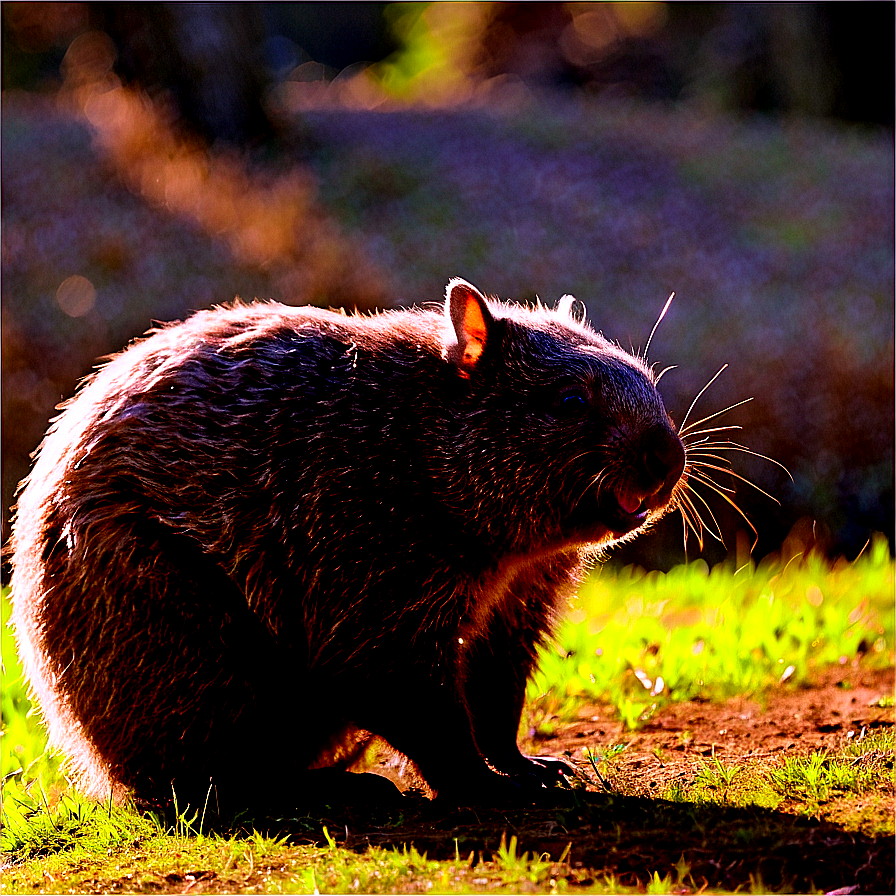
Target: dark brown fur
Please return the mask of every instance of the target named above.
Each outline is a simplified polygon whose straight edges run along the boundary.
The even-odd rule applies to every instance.
[[[560,309],[527,309],[484,300],[474,288],[459,279],[450,283],[444,313],[411,310],[365,318],[266,303],[206,311],[159,331],[115,357],[87,383],[52,426],[19,501],[14,537],[13,616],[23,659],[54,742],[69,755],[85,789],[96,797],[131,792],[146,799],[203,799],[211,780],[230,806],[251,805],[265,788],[258,779],[268,760],[297,790],[284,798],[298,801],[308,769],[337,764],[359,731],[373,732],[410,758],[433,790],[454,799],[486,801],[505,790],[556,781],[556,770],[521,755],[516,742],[525,684],[560,601],[573,592],[588,555],[657,517],[669,506],[685,455],[645,366]]]

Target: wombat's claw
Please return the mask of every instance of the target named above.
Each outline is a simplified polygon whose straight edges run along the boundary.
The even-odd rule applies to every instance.
[[[531,767],[528,774],[519,776],[521,778],[536,778],[544,786],[554,786],[565,783],[565,778],[576,776],[575,770],[562,760],[549,757],[526,757]]]

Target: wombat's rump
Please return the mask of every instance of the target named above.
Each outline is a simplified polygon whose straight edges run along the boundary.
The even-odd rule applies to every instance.
[[[264,766],[276,768],[278,790],[294,780],[298,800],[310,769],[347,764],[359,731],[373,732],[411,759],[434,792],[463,801],[487,801],[504,790],[556,781],[556,768],[521,755],[516,740],[526,681],[558,604],[573,589],[588,554],[642,527],[668,509],[685,465],[684,451],[645,366],[572,317],[566,300],[556,310],[523,308],[486,300],[464,280],[450,282],[443,312],[414,310],[364,317],[260,303],[202,312],[132,345],[93,376],[53,424],[19,499],[13,542],[13,616],[23,661],[55,744],[68,754],[88,794],[129,793],[148,799],[203,800],[212,781],[225,805],[249,806],[265,791]]]

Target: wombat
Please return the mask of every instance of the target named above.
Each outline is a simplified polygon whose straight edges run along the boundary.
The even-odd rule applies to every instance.
[[[553,309],[503,304],[456,278],[448,284],[444,307],[359,316],[258,302],[200,312],[181,323],[161,327],[113,358],[85,383],[50,428],[18,500],[13,542],[13,615],[21,656],[54,744],[67,754],[85,792],[97,797],[132,795],[142,800],[203,800],[212,784],[229,806],[252,806],[264,790],[264,767],[273,766],[284,798],[298,801],[319,768],[348,766],[365,733],[376,735],[410,759],[434,794],[469,805],[556,783],[564,767],[522,755],[517,744],[525,686],[557,611],[597,551],[642,529],[676,504],[685,468],[685,450],[644,363],[604,339],[572,313],[570,296]]]

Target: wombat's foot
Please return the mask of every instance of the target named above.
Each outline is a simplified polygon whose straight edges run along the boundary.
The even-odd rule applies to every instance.
[[[520,775],[514,776],[514,781],[518,778],[533,779],[537,782],[536,786],[552,787],[565,782],[565,778],[577,776],[575,770],[562,760],[549,757],[524,757],[524,761],[529,764],[529,768]]]
[[[519,806],[553,799],[550,795],[563,793],[567,790],[561,787],[565,778],[576,774],[564,761],[545,757],[532,758],[519,755],[511,770],[502,768],[499,773],[484,767],[479,771],[469,773],[462,778],[438,788],[437,802],[466,806]]]
[[[490,758],[494,768],[521,787],[529,789],[548,788],[563,784],[566,777],[575,777],[576,773],[567,763],[552,757],[539,757],[525,756],[517,751],[512,754],[505,755],[502,760]]]

